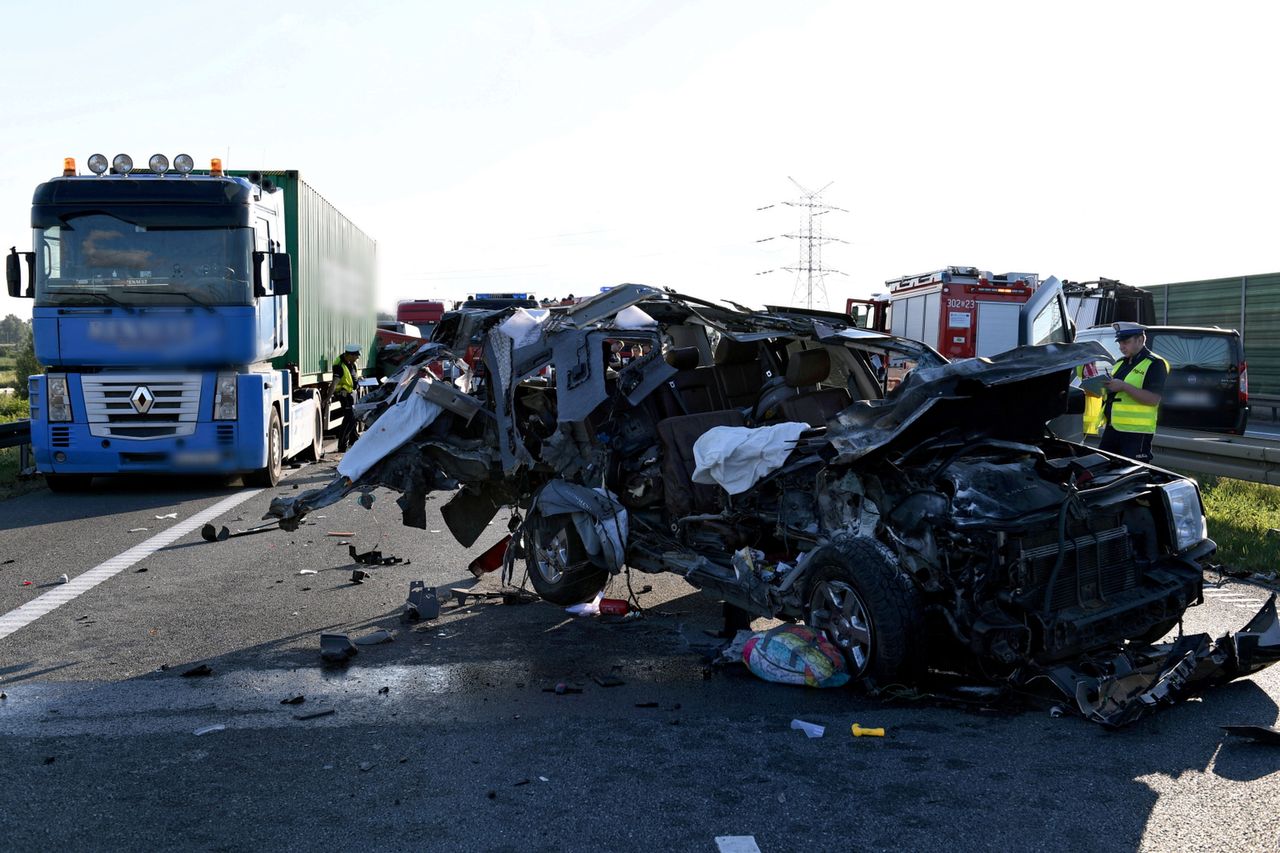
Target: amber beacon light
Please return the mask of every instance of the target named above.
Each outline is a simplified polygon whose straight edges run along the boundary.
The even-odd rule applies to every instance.
[[[74,157],[64,157],[64,163],[63,176],[67,177],[76,176],[76,162]]]
[[[219,158],[211,158],[210,173],[211,176],[220,177],[223,175],[222,160]]]

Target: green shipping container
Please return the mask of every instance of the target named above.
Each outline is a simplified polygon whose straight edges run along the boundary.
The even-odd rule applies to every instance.
[[[297,170],[260,172],[283,191],[286,228],[284,243],[292,262],[293,289],[288,299],[289,348],[287,354],[272,363],[277,368],[298,364],[302,386],[330,381],[332,364],[349,342],[362,345],[361,366],[373,365],[375,355],[376,305],[376,242],[358,228],[301,178]],[[248,177],[249,171],[228,171],[228,176]]]
[[[1242,335],[1247,363],[1251,395],[1280,397],[1280,273],[1264,274],[1143,286],[1153,294],[1156,322],[1163,325],[1213,326],[1239,330]]]

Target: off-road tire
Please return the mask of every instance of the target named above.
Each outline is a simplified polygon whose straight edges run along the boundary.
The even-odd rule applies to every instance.
[[[283,466],[283,431],[279,414],[273,406],[267,436],[268,442],[267,462],[266,466],[245,476],[246,484],[258,487],[270,488],[276,486],[281,479]]]
[[[545,600],[555,605],[566,606],[591,600],[606,584],[609,573],[591,562],[571,517],[567,515],[544,516],[536,515],[530,518],[525,529],[525,557],[528,574],[535,591]]]
[[[45,474],[45,482],[49,489],[56,493],[68,493],[83,492],[89,489],[92,479],[92,475],[76,474],[51,474]]]
[[[923,674],[925,662],[925,627],[923,606],[919,592],[911,578],[899,568],[891,552],[875,540],[860,537],[842,540],[819,548],[809,559],[812,564],[806,586],[805,622],[812,627],[820,628],[845,655],[851,679],[882,687],[892,684],[911,684]],[[837,592],[851,590],[865,616],[867,639],[862,663],[856,659],[850,643],[843,643],[831,628],[829,619],[815,620],[814,601],[824,583]]]

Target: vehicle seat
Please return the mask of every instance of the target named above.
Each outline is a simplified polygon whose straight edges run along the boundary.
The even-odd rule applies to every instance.
[[[740,410],[730,409],[668,418],[659,422],[657,428],[663,452],[662,469],[666,506],[671,518],[681,518],[694,513],[715,513],[722,509],[723,490],[718,486],[692,483],[692,476],[696,466],[693,451],[695,441],[714,426],[745,426],[745,418]]]
[[[783,420],[807,423],[815,427],[822,426],[851,403],[851,398],[847,390],[842,388],[815,388],[830,375],[830,353],[825,349],[810,349],[793,353],[788,363],[785,376],[786,385],[797,390],[796,395],[782,400],[778,406]]]
[[[674,409],[669,416],[697,414],[727,409],[713,367],[698,367],[700,356],[697,347],[682,347],[668,350],[663,357],[679,371],[667,382],[667,386],[673,393]]]
[[[741,342],[722,335],[715,348],[714,357],[715,372],[720,380],[725,402],[728,408],[742,408],[754,406],[760,394],[760,387],[764,377],[760,364],[760,346],[758,342]]]

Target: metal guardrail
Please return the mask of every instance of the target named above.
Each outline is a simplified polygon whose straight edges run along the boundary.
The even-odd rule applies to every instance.
[[[1156,434],[1152,446],[1155,464],[1174,470],[1225,477],[1280,486],[1280,441],[1256,437],[1228,436],[1178,430],[1162,430]]]
[[[34,470],[31,449],[31,432],[29,418],[6,423],[0,425],[0,448],[19,447],[19,474],[26,474]]]
[[[28,418],[7,423],[0,424],[0,448],[5,448],[30,444],[30,422]]]
[[[1256,394],[1249,394],[1250,415],[1252,419],[1265,413],[1269,414],[1270,421],[1274,422],[1280,419],[1280,396]]]

